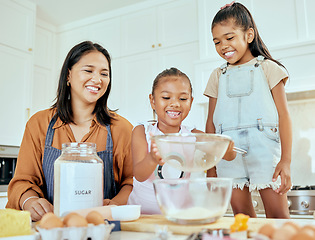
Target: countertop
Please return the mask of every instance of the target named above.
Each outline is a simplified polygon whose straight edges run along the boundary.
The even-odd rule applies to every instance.
[[[141,216],[140,219],[133,222],[129,222],[126,224],[122,223],[122,229],[129,229],[125,231],[112,232],[110,236],[109,240],[128,240],[132,239],[139,240],[155,240],[153,239],[159,240],[156,233],[152,229],[156,229],[155,231],[161,230],[166,226],[170,229],[176,225],[165,220],[165,225],[157,225],[153,228],[145,223],[147,218],[151,218],[148,216]],[[310,224],[315,225],[315,219],[279,219],[251,218],[249,222],[249,229],[257,229],[260,224],[264,224],[268,222],[272,222],[276,226],[281,226],[284,222],[291,221],[295,222],[301,226]],[[199,229],[206,228],[217,228],[221,223],[224,228],[226,223],[234,222],[234,217],[223,217],[213,224],[209,224],[201,225]],[[174,228],[177,234],[170,233],[168,240],[183,240],[188,238],[187,228],[194,227],[191,225],[186,226],[176,224],[180,227],[184,227],[182,228],[186,230],[184,234],[179,234],[178,228]],[[142,225],[142,228],[136,227],[135,230],[130,230],[130,227],[125,226],[136,226],[137,222]],[[153,215],[152,219],[158,218],[157,223],[162,219]],[[144,232],[146,228],[148,232]],[[194,226],[197,230],[198,227]]]

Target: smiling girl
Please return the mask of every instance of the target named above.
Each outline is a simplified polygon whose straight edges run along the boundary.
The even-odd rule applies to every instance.
[[[234,187],[231,202],[234,214],[243,213],[252,217],[256,216],[251,199],[251,191],[255,190],[259,191],[263,201],[267,217],[282,218],[289,218],[289,214],[286,193],[291,187],[290,169],[292,140],[291,120],[289,115],[284,87],[288,76],[282,64],[272,58],[268,50],[260,37],[252,16],[246,7],[239,3],[233,3],[224,6],[215,16],[212,22],[212,30],[213,40],[217,53],[227,62],[219,68],[215,69],[211,75],[204,94],[209,97],[209,108],[206,126],[206,133],[218,133],[228,135],[235,141],[235,145],[247,150],[247,154],[239,155],[232,162],[221,161],[215,169],[208,170],[208,176],[229,177],[234,178]]]
[[[56,100],[55,104],[49,109],[41,111],[33,115],[27,122],[23,139],[21,144],[14,176],[9,185],[8,192],[8,203],[6,207],[31,211],[31,220],[38,221],[47,212],[53,212],[53,173],[54,161],[60,156],[63,143],[72,142],[87,142],[96,143],[97,153],[104,163],[104,205],[113,204],[125,204],[132,189],[132,162],[130,148],[132,126],[127,120],[108,109],[107,102],[111,87],[111,59],[107,50],[97,44],[87,41],[74,46],[67,55],[61,70]]]
[[[200,130],[182,125],[182,121],[186,118],[190,110],[193,101],[192,92],[192,86],[190,81],[186,74],[175,68],[171,68],[163,71],[156,77],[153,83],[152,92],[149,96],[151,106],[157,116],[157,123],[148,122],[137,126],[133,129],[131,146],[132,150],[134,176],[133,190],[128,199],[128,204],[137,204],[141,205],[141,212],[144,214],[159,214],[161,213],[156,200],[153,187],[153,180],[160,178],[177,178],[188,177],[190,176],[172,167],[161,159],[155,143],[151,142],[150,135],[160,135],[170,133],[201,133]],[[228,151],[230,155],[234,156],[232,149],[234,145],[232,142]]]

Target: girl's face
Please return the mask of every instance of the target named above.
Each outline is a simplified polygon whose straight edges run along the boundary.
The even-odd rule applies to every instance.
[[[245,63],[249,61],[255,57],[250,53],[249,44],[253,41],[254,37],[254,30],[251,28],[244,32],[243,29],[235,25],[234,21],[232,19],[219,23],[214,26],[212,30],[213,39],[217,53],[228,62],[233,65],[237,65]]]
[[[79,101],[87,105],[93,104],[95,105],[98,99],[103,96],[107,89],[110,80],[109,77],[109,66],[108,61],[104,55],[100,52],[96,51],[92,51],[82,56],[80,60],[75,64],[69,72],[68,80],[70,81],[71,91],[71,97],[72,101]]]
[[[193,99],[192,97],[190,85],[188,79],[184,77],[170,76],[172,77],[164,77],[160,79],[158,84],[154,91],[154,96],[150,93],[150,101],[152,109],[155,110],[158,117],[159,127],[160,130],[165,133],[174,133],[179,131],[180,126],[182,122],[187,116],[190,110]]]

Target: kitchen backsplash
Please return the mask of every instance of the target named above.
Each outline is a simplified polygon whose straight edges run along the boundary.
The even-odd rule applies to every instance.
[[[289,109],[292,121],[293,138],[291,171],[292,175],[292,181],[294,185],[315,185],[315,122],[314,118],[315,108],[315,91],[307,91],[309,92],[304,92],[288,94],[288,101]]]

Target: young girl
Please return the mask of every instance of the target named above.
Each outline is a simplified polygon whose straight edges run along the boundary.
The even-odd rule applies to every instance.
[[[291,122],[288,110],[284,86],[288,78],[287,74],[282,64],[272,58],[268,50],[260,37],[254,21],[248,9],[239,3],[233,3],[224,6],[215,16],[212,23],[212,33],[216,51],[227,63],[216,69],[211,75],[204,94],[209,97],[209,109],[205,132],[212,133],[219,133],[231,136],[237,146],[247,150],[247,154],[239,155],[232,162],[221,161],[215,169],[208,170],[208,176],[229,177],[234,177],[234,187],[231,202],[234,214],[243,213],[252,217],[256,216],[251,200],[251,191],[258,189],[263,201],[267,217],[280,218],[289,218],[289,214],[286,193],[291,187],[290,169],[292,137]]]
[[[191,82],[187,76],[176,68],[171,68],[162,72],[155,78],[152,89],[152,93],[149,95],[151,106],[157,115],[157,123],[151,123],[149,122],[135,127],[132,134],[131,148],[133,160],[134,179],[133,188],[128,200],[128,204],[140,204],[142,214],[159,214],[161,213],[156,201],[152,181],[157,178],[176,178],[187,177],[189,176],[170,166],[162,160],[158,153],[156,144],[150,140],[150,136],[171,133],[203,133],[195,128],[191,128],[182,125],[182,121],[186,118],[190,110],[193,99]],[[230,152],[228,157],[226,154],[226,158],[234,158]],[[232,143],[229,149],[230,151],[233,147]]]

